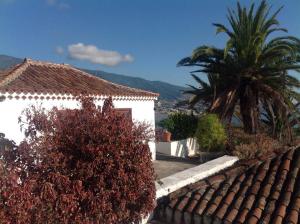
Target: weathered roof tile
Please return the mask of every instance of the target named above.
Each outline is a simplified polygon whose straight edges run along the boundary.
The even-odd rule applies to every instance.
[[[177,212],[175,217],[174,212],[170,213],[172,216],[170,223],[194,224],[201,223],[231,223],[299,223],[300,201],[300,174],[299,170],[300,154],[300,149],[292,149],[274,157],[269,158],[265,161],[257,161],[248,165],[241,164],[228,169],[213,176],[200,181],[194,184],[195,188],[190,186],[184,188],[185,190],[172,193],[173,199],[178,199],[174,208],[173,200],[164,204],[163,202],[159,207],[166,207]],[[159,219],[164,220],[163,215]],[[180,220],[176,221],[177,216]]]
[[[65,64],[58,64],[28,60],[24,60],[24,62],[15,66],[5,71],[0,71],[0,92],[19,93],[57,94],[67,94],[78,95],[82,94],[119,96],[158,97],[158,94],[138,89],[128,87],[112,83]]]

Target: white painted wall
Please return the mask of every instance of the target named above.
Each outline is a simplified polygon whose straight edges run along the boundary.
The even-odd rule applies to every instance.
[[[220,171],[231,166],[239,160],[238,157],[230,156],[226,155],[219,158],[212,160],[200,165],[185,170],[161,179],[155,182],[156,188],[156,200],[171,193],[190,184],[195,183]]]
[[[0,102],[0,132],[5,134],[7,138],[12,139],[17,143],[18,143],[24,139],[24,133],[20,130],[20,126],[18,123],[18,119],[22,114],[24,110],[32,105],[36,106],[40,105],[44,108],[48,110],[54,107],[74,109],[79,107],[78,101],[74,100],[56,100],[48,99],[50,100],[30,99],[9,99],[7,96],[4,101]],[[154,101],[155,100],[112,100],[115,108],[132,108],[132,117],[134,121],[148,122],[154,130],[155,128]],[[150,148],[152,153],[152,158],[155,159],[155,143],[149,143]],[[102,106],[104,101],[105,100],[98,100],[94,102],[98,106]]]
[[[194,138],[189,138],[181,140],[168,142],[157,142],[156,145],[156,151],[164,154],[173,156],[180,157],[194,156],[197,152],[199,150],[199,146],[196,139]]]

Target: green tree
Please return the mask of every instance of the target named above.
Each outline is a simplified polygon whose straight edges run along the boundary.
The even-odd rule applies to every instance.
[[[180,66],[197,66],[201,68],[191,73],[196,77],[196,73],[202,73],[214,78],[212,83],[210,77],[208,86],[197,76],[197,82],[201,83],[199,88],[192,88],[189,93],[193,95],[190,102],[193,106],[198,101],[210,99],[210,103],[207,111],[218,114],[223,121],[230,121],[236,108],[239,108],[244,128],[247,133],[257,133],[260,125],[260,117],[264,103],[276,105],[276,109],[283,117],[287,117],[295,108],[293,102],[299,102],[300,96],[294,89],[300,87],[300,82],[295,78],[287,73],[292,70],[299,71],[300,67],[300,40],[292,36],[277,36],[272,38],[272,34],[280,31],[287,32],[287,30],[279,26],[279,22],[276,18],[282,8],[278,9],[274,14],[270,14],[270,8],[265,0],[256,9],[253,3],[249,9],[242,7],[238,2],[236,10],[229,9],[227,18],[229,23],[229,28],[221,24],[213,24],[217,29],[217,33],[225,33],[228,39],[225,47],[220,49],[212,46],[203,45],[195,49],[190,57],[183,58],[178,64]]]
[[[172,133],[172,140],[180,140],[188,138],[193,137],[197,128],[197,125],[198,119],[196,116],[187,114],[182,112],[175,112],[177,113],[173,113],[169,114],[168,118],[164,119],[165,120],[160,121],[159,125],[167,130]]]

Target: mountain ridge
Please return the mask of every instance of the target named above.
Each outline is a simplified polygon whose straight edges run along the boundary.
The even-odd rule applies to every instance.
[[[145,90],[158,93],[160,94],[160,99],[164,100],[173,101],[180,99],[182,96],[182,91],[187,88],[170,84],[165,82],[159,81],[151,81],[146,79],[120,74],[111,73],[99,70],[94,70],[81,68],[77,68],[100,78],[119,84],[124,85],[131,87]],[[0,55],[0,70],[3,70],[13,66],[22,62],[24,60],[22,59],[6,55]]]

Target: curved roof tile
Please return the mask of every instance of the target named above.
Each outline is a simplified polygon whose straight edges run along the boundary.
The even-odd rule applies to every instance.
[[[271,158],[261,161],[256,160],[249,164],[239,164],[219,173],[172,193],[160,202],[156,211],[157,219],[166,223],[196,224],[201,223],[286,223],[296,224],[300,222],[300,218],[299,214],[300,210],[300,149],[293,149]]]

